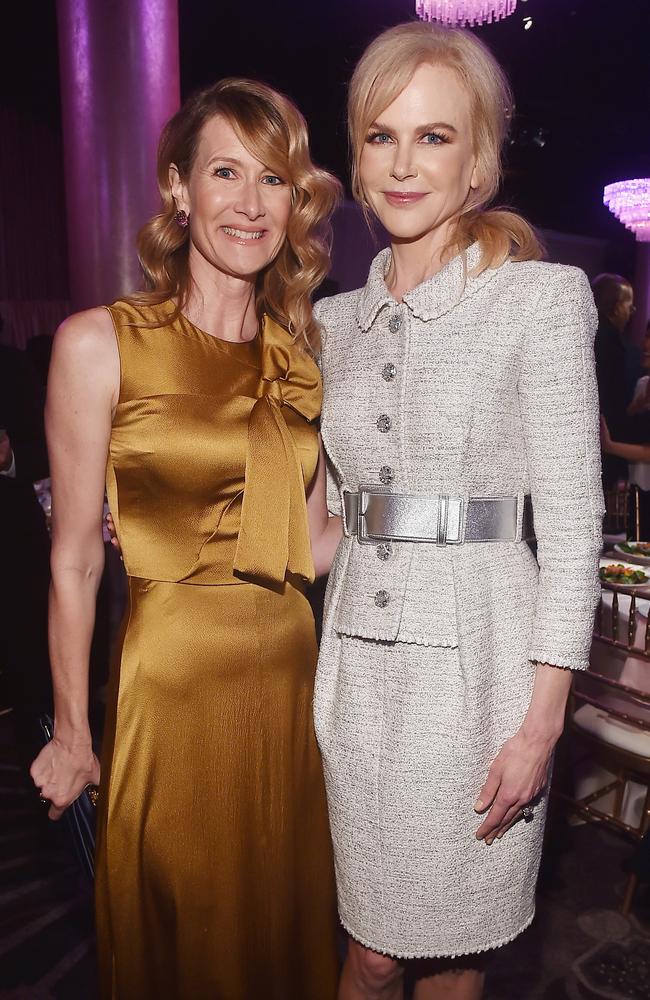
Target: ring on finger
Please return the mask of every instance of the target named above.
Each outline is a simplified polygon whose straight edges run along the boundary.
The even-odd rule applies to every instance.
[[[525,822],[528,823],[532,821],[534,817],[534,811],[533,807],[529,805],[524,805],[521,810],[522,816]]]

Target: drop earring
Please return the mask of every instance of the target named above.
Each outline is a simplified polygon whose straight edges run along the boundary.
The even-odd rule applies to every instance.
[[[185,211],[181,209],[182,210],[177,211],[174,217],[174,220],[180,228],[184,229],[188,227],[189,221],[188,217]]]

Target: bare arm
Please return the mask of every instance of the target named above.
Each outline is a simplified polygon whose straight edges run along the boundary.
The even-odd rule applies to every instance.
[[[603,452],[614,455],[631,462],[650,462],[650,445],[645,445],[612,441],[605,419],[601,416],[600,420],[601,426],[601,447]]]
[[[31,774],[43,797],[51,801],[50,817],[56,820],[89,781],[98,781],[99,766],[93,754],[88,719],[88,677],[89,655],[95,617],[95,602],[103,568],[102,517],[106,463],[111,430],[112,412],[119,394],[119,359],[110,316],[106,310],[96,309],[75,315],[63,323],[56,334],[46,403],[46,425],[52,484],[52,573],[49,608],[49,635],[55,709],[55,737],[33,762]]]
[[[609,448],[603,448],[603,451],[621,458],[630,462],[635,462],[644,463],[650,462],[650,446],[635,444],[631,444],[612,442]]]
[[[310,487],[307,499],[307,506],[312,553],[315,568],[316,578],[329,572],[335,554],[342,535],[341,517],[329,517],[326,496],[326,463],[324,450],[321,441],[320,445],[318,465],[316,475]]]

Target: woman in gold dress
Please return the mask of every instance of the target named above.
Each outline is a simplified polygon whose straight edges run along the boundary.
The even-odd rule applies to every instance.
[[[97,917],[102,995],[119,1000],[332,1000],[336,992],[335,905],[331,851],[321,769],[311,712],[317,641],[304,586],[328,567],[340,530],[328,517],[317,427],[322,390],[313,357],[317,329],[308,299],[327,269],[327,251],[319,234],[338,197],[338,182],[310,162],[305,122],[290,101],[260,83],[226,79],[191,99],[169,123],[160,142],[158,175],[163,209],[140,234],[140,255],[151,292],[71,316],[56,334],[47,410],[54,499],[51,610],[51,647],[56,707],[55,736],[31,767],[34,780],[56,819],[87,783],[100,779],[87,720],[88,652],[104,555],[101,528],[105,476],[129,582],[129,605],[120,655],[113,672],[103,747],[97,863]]]

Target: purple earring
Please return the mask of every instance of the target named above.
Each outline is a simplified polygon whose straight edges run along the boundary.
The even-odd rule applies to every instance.
[[[185,211],[181,209],[175,214],[174,219],[178,226],[183,229],[187,228],[189,222],[188,217]]]

